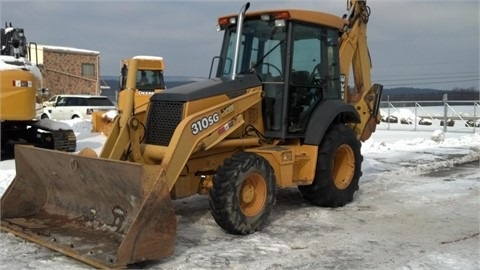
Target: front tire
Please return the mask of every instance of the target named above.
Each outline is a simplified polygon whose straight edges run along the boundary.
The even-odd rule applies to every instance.
[[[219,168],[213,179],[213,186],[210,192],[210,206],[212,215],[218,225],[228,232],[235,234],[247,234],[252,233],[262,228],[267,222],[273,206],[275,202],[276,188],[276,183],[273,170],[267,160],[255,153],[238,152],[228,159]]]
[[[305,199],[313,204],[320,206],[333,207],[340,207],[353,200],[353,193],[359,189],[359,179],[362,175],[361,168],[361,164],[363,160],[360,150],[361,144],[353,130],[345,125],[336,125],[331,128],[322,141],[319,150],[315,178],[311,185],[298,187]]]

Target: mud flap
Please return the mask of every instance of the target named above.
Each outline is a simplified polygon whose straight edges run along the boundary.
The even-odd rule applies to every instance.
[[[164,171],[160,166],[147,165],[82,156],[32,147],[17,145],[15,151],[16,177],[1,198],[1,229],[15,234],[23,238],[60,252],[99,268],[116,268],[140,261],[160,259],[173,254],[176,234],[176,220],[173,206],[165,180]]]

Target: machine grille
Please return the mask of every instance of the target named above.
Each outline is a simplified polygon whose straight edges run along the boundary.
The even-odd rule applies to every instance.
[[[149,144],[164,146],[168,146],[171,138],[177,126],[182,120],[183,108],[183,102],[159,101],[151,100],[150,110],[148,114],[146,137],[146,143]]]

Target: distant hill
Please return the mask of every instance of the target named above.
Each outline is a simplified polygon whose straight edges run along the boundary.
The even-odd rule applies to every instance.
[[[443,100],[444,94],[448,94],[447,95],[448,100],[479,100],[479,94],[478,90],[470,89],[443,90],[424,88],[410,88],[403,87],[399,88],[383,89],[382,101],[410,101]]]
[[[435,100],[442,101],[444,93],[448,95],[448,100],[479,100],[479,89],[466,89],[442,90],[426,88],[399,87],[397,88],[383,89],[382,101],[424,101],[428,100],[429,101]],[[205,79],[207,78],[203,78],[188,76],[165,76],[165,82],[167,89]],[[115,92],[119,90],[119,76],[101,76],[102,82],[110,87],[110,90],[102,90],[102,94],[111,97],[115,97]]]

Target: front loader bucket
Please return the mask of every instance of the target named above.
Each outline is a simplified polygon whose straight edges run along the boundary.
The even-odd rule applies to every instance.
[[[60,252],[99,268],[111,268],[124,267],[129,264],[141,261],[159,259],[173,254],[176,234],[176,220],[173,206],[168,189],[165,183],[164,171],[160,166],[146,165],[88,157],[26,146],[17,145],[15,151],[16,177],[1,198],[1,228],[23,238]]]

